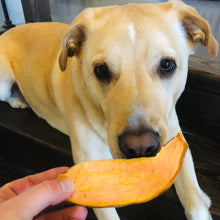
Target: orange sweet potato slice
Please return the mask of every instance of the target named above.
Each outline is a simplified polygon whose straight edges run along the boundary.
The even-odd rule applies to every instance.
[[[131,159],[119,159],[103,161],[91,161],[80,163],[70,168],[65,174],[61,174],[58,178],[71,178],[75,184],[75,191],[71,197],[67,200],[73,203],[85,206],[94,207],[116,207],[125,206],[131,204],[146,202],[156,197],[170,187],[181,168],[182,161],[184,157],[187,148],[187,144],[180,133],[166,145],[161,150],[156,157]]]

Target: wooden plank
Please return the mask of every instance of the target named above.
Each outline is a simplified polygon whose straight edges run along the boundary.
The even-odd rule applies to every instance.
[[[208,58],[210,57],[205,57],[193,55],[193,56],[190,57],[189,62],[189,72],[192,71],[199,73],[209,73],[209,75],[213,77],[220,78],[220,60],[219,58],[213,59]]]

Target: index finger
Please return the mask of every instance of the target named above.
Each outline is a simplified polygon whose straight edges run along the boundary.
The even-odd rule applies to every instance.
[[[14,197],[15,196],[25,191],[29,188],[46,180],[51,180],[56,179],[58,175],[67,171],[68,167],[58,167],[33,175],[32,175],[16,180],[13,181],[4,185],[4,186],[0,188],[0,203]]]

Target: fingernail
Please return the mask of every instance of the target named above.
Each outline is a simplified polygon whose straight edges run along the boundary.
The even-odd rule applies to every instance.
[[[60,179],[58,180],[60,185],[61,185],[63,192],[66,193],[73,192],[75,188],[74,183],[71,179]]]

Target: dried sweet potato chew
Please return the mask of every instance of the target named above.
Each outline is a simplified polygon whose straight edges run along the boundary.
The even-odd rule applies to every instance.
[[[146,202],[156,197],[170,187],[181,168],[182,161],[184,157],[187,148],[187,144],[180,133],[166,145],[161,150],[156,157],[131,159],[119,159],[103,161],[91,161],[80,163],[70,168],[65,174],[61,174],[58,178],[71,178],[75,184],[75,191],[68,201],[77,204],[92,207],[116,207],[125,206],[131,204]]]

